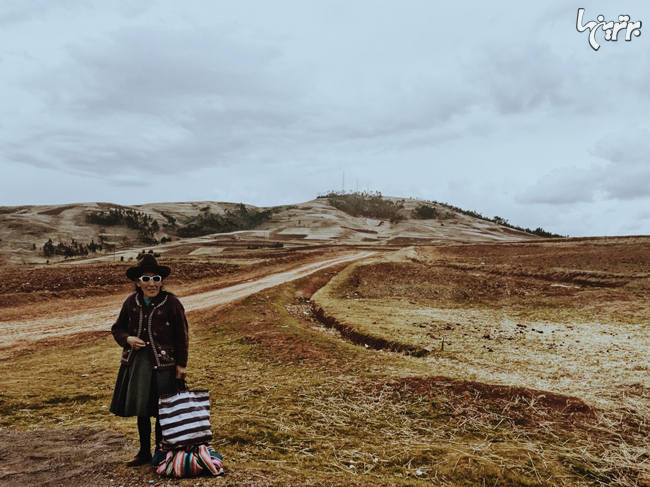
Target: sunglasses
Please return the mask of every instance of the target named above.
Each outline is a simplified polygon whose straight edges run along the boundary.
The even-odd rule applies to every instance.
[[[147,283],[151,280],[155,281],[153,282],[158,282],[162,281],[162,277],[158,275],[154,276],[141,276],[138,278],[141,282],[146,283]]]

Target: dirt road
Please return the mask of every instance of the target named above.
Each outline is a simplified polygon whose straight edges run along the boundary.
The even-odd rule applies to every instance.
[[[119,311],[124,296],[102,300],[104,304],[93,302],[91,312],[72,312],[54,317],[17,321],[0,321],[0,333],[3,338],[0,348],[0,359],[6,358],[12,353],[39,341],[50,339],[57,339],[85,332],[108,331]],[[376,253],[365,251],[307,264],[291,270],[273,274],[247,282],[216,290],[183,296],[182,300],[186,311],[190,311],[223,305],[246,297],[267,288],[273,287],[305,276],[331,266],[368,257]]]

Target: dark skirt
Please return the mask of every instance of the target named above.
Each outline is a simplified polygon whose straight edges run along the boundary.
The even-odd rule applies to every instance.
[[[176,372],[174,368],[169,370],[155,371],[151,365],[147,350],[143,348],[135,352],[131,365],[121,364],[119,371],[109,411],[119,416],[125,417],[136,416],[158,417],[158,399],[160,395],[177,393],[182,387],[182,382],[175,379]]]

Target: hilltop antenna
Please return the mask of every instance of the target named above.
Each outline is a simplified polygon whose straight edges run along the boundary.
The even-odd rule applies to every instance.
[[[342,190],[343,194],[345,192],[344,188],[345,180],[345,172],[343,172],[342,181]]]
[[[356,192],[358,192],[358,184],[359,182],[357,178],[356,183]]]

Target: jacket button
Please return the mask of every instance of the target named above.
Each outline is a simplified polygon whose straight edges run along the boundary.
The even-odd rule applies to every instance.
[[[156,369],[159,367],[155,366],[152,368]]]
[[[149,345],[150,343],[151,342],[146,342],[146,345]]]

